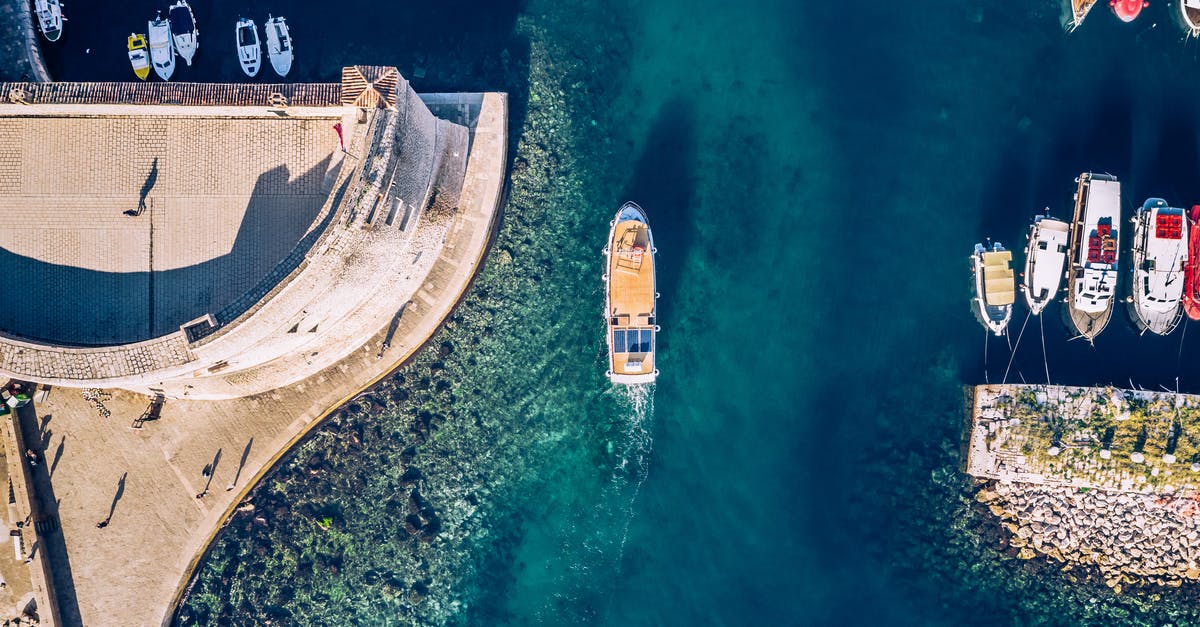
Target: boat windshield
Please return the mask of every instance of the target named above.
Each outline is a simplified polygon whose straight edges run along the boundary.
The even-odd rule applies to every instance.
[[[286,33],[279,23],[273,25],[278,43],[279,50],[282,52],[286,52],[290,48],[290,44],[287,38]]]
[[[255,30],[250,23],[244,23],[238,26],[238,38],[239,46],[251,46],[257,44]]]

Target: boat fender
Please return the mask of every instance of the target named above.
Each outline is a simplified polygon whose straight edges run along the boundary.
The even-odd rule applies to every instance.
[[[607,246],[602,249],[602,254],[608,255],[610,251],[610,248]]]
[[[602,277],[602,281],[607,283],[609,278],[608,274],[603,274]]]
[[[661,330],[661,326],[659,325],[655,325],[654,327],[654,331],[657,332],[658,332]]]
[[[660,295],[657,291],[655,294],[655,299],[657,299],[661,296]]]

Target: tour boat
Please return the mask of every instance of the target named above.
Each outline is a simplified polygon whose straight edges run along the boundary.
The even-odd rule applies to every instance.
[[[1030,229],[1026,251],[1026,260],[1022,291],[1032,314],[1037,315],[1056,297],[1059,291],[1064,270],[1069,239],[1069,226],[1066,222],[1052,218],[1048,215],[1037,215]]]
[[[1072,222],[1069,256],[1071,265],[1068,272],[1068,304],[1066,317],[1080,336],[1091,342],[1105,327],[1111,318],[1118,277],[1120,204],[1120,184],[1115,177],[1105,174],[1083,173],[1077,180],[1074,218]]]
[[[53,42],[57,41],[61,36],[65,19],[62,14],[62,8],[59,0],[34,0],[34,10],[38,20],[39,28],[48,41]]]
[[[144,35],[133,33],[128,38],[128,55],[133,69],[138,78],[144,80],[148,77],[150,69],[150,62],[147,50],[147,42]]]
[[[155,71],[164,81],[169,81],[175,68],[175,54],[172,39],[169,19],[163,19],[160,12],[156,18],[148,23],[148,36],[151,60]]]
[[[1013,306],[1015,299],[1015,278],[1009,265],[1013,254],[997,242],[991,245],[990,249],[983,244],[976,243],[972,260],[972,268],[975,286],[975,295],[972,301],[974,314],[984,326],[997,336],[1002,335],[1011,319]]]
[[[611,224],[608,243],[603,251],[606,257],[606,335],[609,352],[607,377],[614,383],[627,384],[651,383],[657,378],[656,357],[657,338],[656,303],[657,299],[654,257],[656,251],[646,215],[642,208],[633,202],[627,202],[620,208]]]
[[[1181,301],[1185,283],[1185,268],[1188,257],[1188,225],[1182,209],[1170,207],[1164,199],[1150,197],[1132,219],[1133,227],[1131,296],[1129,300],[1129,308],[1136,326],[1143,332],[1147,331],[1166,336],[1173,331],[1182,317]]]
[[[281,77],[286,76],[290,70],[293,59],[293,53],[292,42],[289,29],[283,17],[269,17],[265,24],[265,29],[269,58],[274,71]]]
[[[1191,320],[1200,320],[1200,205],[1196,205],[1191,208],[1188,227],[1189,251],[1188,258],[1185,268],[1185,279],[1182,303],[1184,311]]]
[[[1114,14],[1123,22],[1129,23],[1135,20],[1140,14],[1143,8],[1147,7],[1149,2],[1145,0],[1110,0],[1110,6]]]
[[[192,65],[192,60],[198,48],[198,29],[195,24],[194,15],[190,6],[186,0],[179,0],[171,5],[168,12],[173,42],[176,52],[183,58],[188,66]]]
[[[1096,3],[1097,0],[1062,0],[1063,16],[1062,20],[1065,28],[1068,32],[1072,31],[1079,26]]]
[[[244,72],[251,77],[256,76],[260,68],[261,60],[261,45],[254,21],[247,18],[240,18],[235,26],[235,30],[239,61]]]
[[[1182,25],[1189,36],[1196,37],[1200,37],[1200,0],[1179,0],[1179,9],[1176,14]]]

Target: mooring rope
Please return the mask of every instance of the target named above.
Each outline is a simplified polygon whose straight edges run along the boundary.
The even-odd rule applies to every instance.
[[[1002,385],[1006,383],[1008,375],[1015,357],[1016,348],[1019,347],[1020,342],[1027,324],[1032,314],[1031,312],[1027,312],[1026,320],[1023,323],[1016,342],[1016,346],[1014,348],[1010,343],[1010,358],[1002,381]]]
[[[1189,319],[1185,318],[1177,355],[1177,373],[1181,367],[1182,353],[1182,349],[1184,342],[1186,338],[1186,331],[1188,327],[1188,320]]]
[[[985,328],[984,331],[984,364],[985,384],[990,384],[988,373],[988,348],[990,331]]]
[[[1048,367],[1048,360],[1045,343],[1044,332],[1044,320],[1039,314],[1039,321],[1043,359],[1047,383],[1049,385],[1051,382]]]

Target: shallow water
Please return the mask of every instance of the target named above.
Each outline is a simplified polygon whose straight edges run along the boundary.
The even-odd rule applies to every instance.
[[[1090,168],[1120,176],[1128,210],[1153,194],[1185,207],[1200,200],[1200,46],[1184,40],[1161,2],[1131,25],[1120,24],[1100,5],[1072,36],[1061,33],[1057,1],[1015,5],[978,2],[877,3],[866,16],[836,3],[602,2],[527,2],[372,8],[369,23],[300,0],[253,7],[288,15],[298,41],[294,80],[335,80],[343,63],[394,63],[421,91],[503,89],[513,98],[512,183],[496,244],[470,296],[423,353],[368,399],[343,410],[265,481],[253,497],[264,522],[237,516],[206,559],[180,619],[185,624],[533,624],[1038,624],[1197,623],[1196,590],[1111,592],[1049,566],[998,554],[989,520],[972,506],[970,482],[960,473],[961,385],[1002,379],[1010,357],[1005,341],[985,338],[968,311],[968,256],[974,243],[991,236],[1020,251],[1030,218],[1045,207],[1067,217],[1075,175]],[[659,250],[663,375],[653,389],[614,390],[604,380],[599,252],[612,211],[628,198],[648,209]],[[1024,330],[1008,379],[1068,383],[1123,383],[1200,390],[1195,329],[1165,338],[1136,337],[1121,310],[1093,348],[1069,340],[1055,306]],[[49,54],[52,72],[62,79],[124,80],[123,26],[86,32],[99,6],[79,2],[60,49]],[[242,80],[218,33],[248,6],[216,1],[196,10],[203,38],[193,80]],[[429,529],[436,533],[404,531],[410,516]]]

